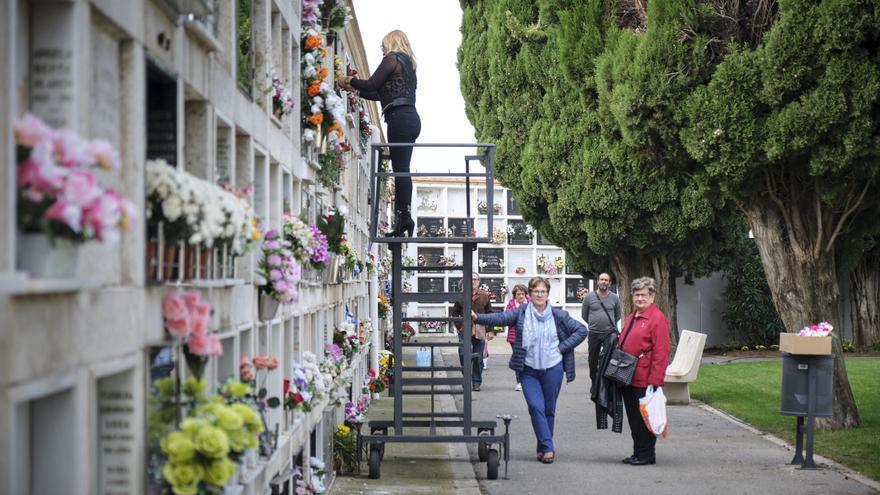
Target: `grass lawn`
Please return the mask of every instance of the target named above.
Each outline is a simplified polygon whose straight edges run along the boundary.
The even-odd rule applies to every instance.
[[[697,380],[690,388],[693,397],[726,412],[759,429],[779,437],[793,444],[795,439],[796,417],[780,416],[781,360],[779,361],[738,363],[723,365],[701,366]],[[876,480],[880,480],[880,404],[880,359],[870,358],[854,358],[846,360],[848,374],[863,425],[855,429],[836,431],[816,430],[815,452],[832,459]]]

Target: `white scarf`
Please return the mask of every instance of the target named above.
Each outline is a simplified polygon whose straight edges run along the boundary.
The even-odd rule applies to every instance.
[[[537,338],[538,332],[552,331],[555,326],[551,319],[552,315],[552,309],[549,304],[545,308],[543,313],[539,313],[533,303],[529,302],[524,310],[525,314],[522,341],[522,348],[527,349],[533,347]]]

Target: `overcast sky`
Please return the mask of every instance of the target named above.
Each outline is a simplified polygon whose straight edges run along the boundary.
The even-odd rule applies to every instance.
[[[422,123],[421,134],[417,143],[475,143],[474,129],[465,116],[464,101],[460,91],[459,79],[456,63],[456,54],[461,38],[460,32],[461,10],[458,0],[352,0],[371,69],[375,70],[382,58],[381,41],[385,34],[398,28],[407,34],[418,62],[417,74],[418,78],[417,107]],[[435,149],[416,149],[412,164],[415,170],[445,171],[452,169],[463,171],[463,151],[445,152]]]

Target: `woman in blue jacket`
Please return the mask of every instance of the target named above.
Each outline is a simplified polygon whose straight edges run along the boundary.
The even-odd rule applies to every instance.
[[[532,424],[537,440],[537,459],[547,465],[555,461],[555,449],[552,438],[553,434],[556,404],[561,388],[563,372],[570,383],[575,379],[574,349],[589,335],[587,327],[574,319],[564,310],[552,308],[548,303],[550,284],[545,277],[533,277],[528,285],[531,302],[502,313],[472,314],[474,323],[491,326],[516,326],[516,336],[509,368],[521,373],[522,390],[529,409]]]

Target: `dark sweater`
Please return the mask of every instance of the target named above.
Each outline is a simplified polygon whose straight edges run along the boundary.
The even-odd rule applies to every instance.
[[[567,382],[572,382],[575,378],[575,366],[574,349],[588,336],[588,330],[586,326],[574,319],[565,311],[551,307],[557,331],[557,335],[559,342],[559,349],[563,358],[563,368],[565,372]],[[500,313],[478,314],[475,323],[494,326],[505,326],[516,325],[516,338],[513,344],[513,352],[508,366],[515,371],[522,371],[525,366],[526,349],[522,347],[522,337],[525,315],[525,310],[532,304],[524,304],[516,308]]]
[[[385,56],[379,66],[369,79],[361,79],[353,78],[350,83],[352,87],[359,91],[361,97],[370,100],[380,100],[383,112],[392,102],[401,103],[405,102],[409,105],[415,105],[417,82],[416,74],[412,67],[412,63],[407,55],[399,52],[391,52]]]

